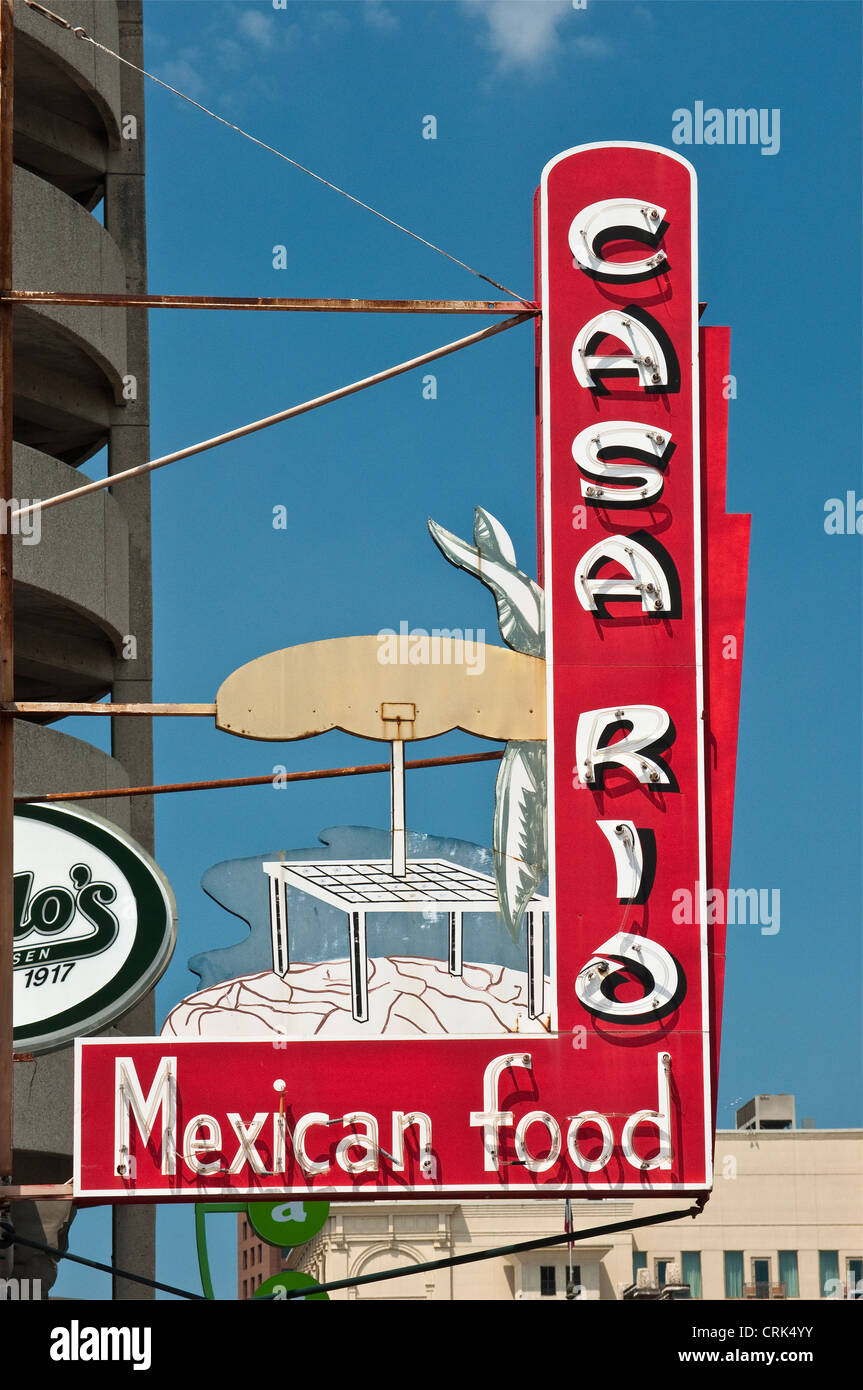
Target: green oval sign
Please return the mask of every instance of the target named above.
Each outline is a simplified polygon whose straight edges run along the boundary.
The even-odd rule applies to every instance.
[[[297,1246],[309,1240],[323,1228],[329,1214],[330,1204],[325,1201],[288,1200],[280,1202],[253,1202],[248,1204],[248,1216],[253,1229],[266,1243],[283,1247]]]
[[[253,1299],[271,1297],[277,1300],[285,1297],[288,1290],[304,1288],[310,1291],[290,1301],[294,1302],[314,1300],[329,1301],[329,1296],[311,1276],[295,1271],[285,1271],[266,1280],[254,1291]]]
[[[122,1015],[157,982],[172,956],[176,933],[176,907],[169,883],[149,855],[117,825],[91,813],[55,804],[25,804],[16,808],[14,820],[14,1047],[21,1052],[44,1053],[68,1044],[75,1037],[92,1033]]]

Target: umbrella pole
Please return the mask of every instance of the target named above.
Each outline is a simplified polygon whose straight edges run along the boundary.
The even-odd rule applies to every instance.
[[[391,819],[392,875],[397,878],[406,878],[405,782],[404,749],[404,740],[391,740]]]

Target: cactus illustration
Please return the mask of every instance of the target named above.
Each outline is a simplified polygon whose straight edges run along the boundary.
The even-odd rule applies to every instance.
[[[514,650],[540,657],[544,655],[544,595],[539,585],[517,567],[513,545],[507,531],[492,515],[477,506],[475,513],[474,545],[462,540],[429,519],[428,526],[433,539],[449,562],[474,575],[493,592],[497,605],[499,628],[504,641]]]
[[[493,843],[495,881],[502,916],[513,941],[518,939],[525,907],[547,874],[547,755],[544,741],[508,741],[496,780]],[[475,511],[474,544],[464,541],[429,519],[429,533],[449,562],[480,579],[494,594],[501,637],[511,649],[542,658],[545,650],[544,593],[538,584],[517,567],[513,543],[505,528],[490,514],[478,506]]]

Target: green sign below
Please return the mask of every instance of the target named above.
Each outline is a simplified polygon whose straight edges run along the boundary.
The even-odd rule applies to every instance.
[[[306,1288],[310,1291],[289,1301],[329,1300],[329,1294],[324,1292],[312,1277],[297,1271],[285,1271],[270,1278],[264,1282],[254,1291],[253,1299],[268,1297],[276,1299],[285,1298],[288,1291]],[[324,1203],[320,1205],[329,1206]]]
[[[284,1247],[298,1246],[309,1240],[321,1230],[329,1215],[330,1203],[323,1201],[292,1200],[277,1202],[249,1202],[248,1207],[248,1216],[253,1229],[264,1241],[272,1245]]]

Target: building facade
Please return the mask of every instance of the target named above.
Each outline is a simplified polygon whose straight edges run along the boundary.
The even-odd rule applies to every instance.
[[[237,1233],[238,1259],[237,1272],[237,1298],[242,1301],[254,1297],[255,1292],[267,1279],[287,1268],[287,1259],[283,1249],[268,1244],[255,1232],[244,1213],[238,1216]]]
[[[15,6],[13,242],[14,289],[115,292],[146,291],[144,104],[140,75],[20,3]],[[37,516],[14,540],[15,698],[21,700],[148,701],[151,697],[150,503],[146,476]],[[17,502],[42,498],[73,488],[85,473],[104,477],[149,459],[148,340],[146,310],[20,305],[14,311],[14,483]],[[109,752],[99,745],[102,720],[90,720],[82,738],[41,719],[15,720],[16,795],[152,784],[152,740],[149,720],[111,719]],[[72,1174],[72,1049],[66,1049],[15,1065],[15,1182],[64,1183]],[[140,65],[142,61],[141,0],[63,0],[62,15],[100,43]],[[114,1211],[113,1260],[120,1267],[152,1276],[154,1210],[140,1207]],[[152,799],[137,797],[87,801],[83,806],[119,824],[153,852]],[[21,1233],[54,1242],[70,1216],[58,1203],[17,1203],[14,1218]],[[151,997],[117,1022],[121,1033],[152,1034],[155,1020]],[[153,1296],[127,1281],[114,1280],[114,1297]],[[18,1247],[16,1273],[33,1264]],[[52,1275],[43,1263],[38,1271],[45,1289]]]
[[[863,1296],[863,1130],[765,1129],[718,1131],[714,1190],[700,1216],[574,1241],[570,1263],[566,1244],[334,1291],[333,1299],[422,1300],[566,1300],[568,1284],[577,1299],[615,1301],[636,1283],[656,1289],[682,1278],[696,1300],[813,1299]],[[333,1205],[327,1225],[308,1245],[284,1252],[256,1243],[239,1241],[238,1298],[249,1297],[260,1282],[281,1269],[296,1268],[323,1282],[394,1270],[485,1249],[538,1239],[565,1230],[564,1201],[384,1202]],[[572,1203],[575,1232],[688,1207],[687,1199],[633,1201],[611,1197]]]

